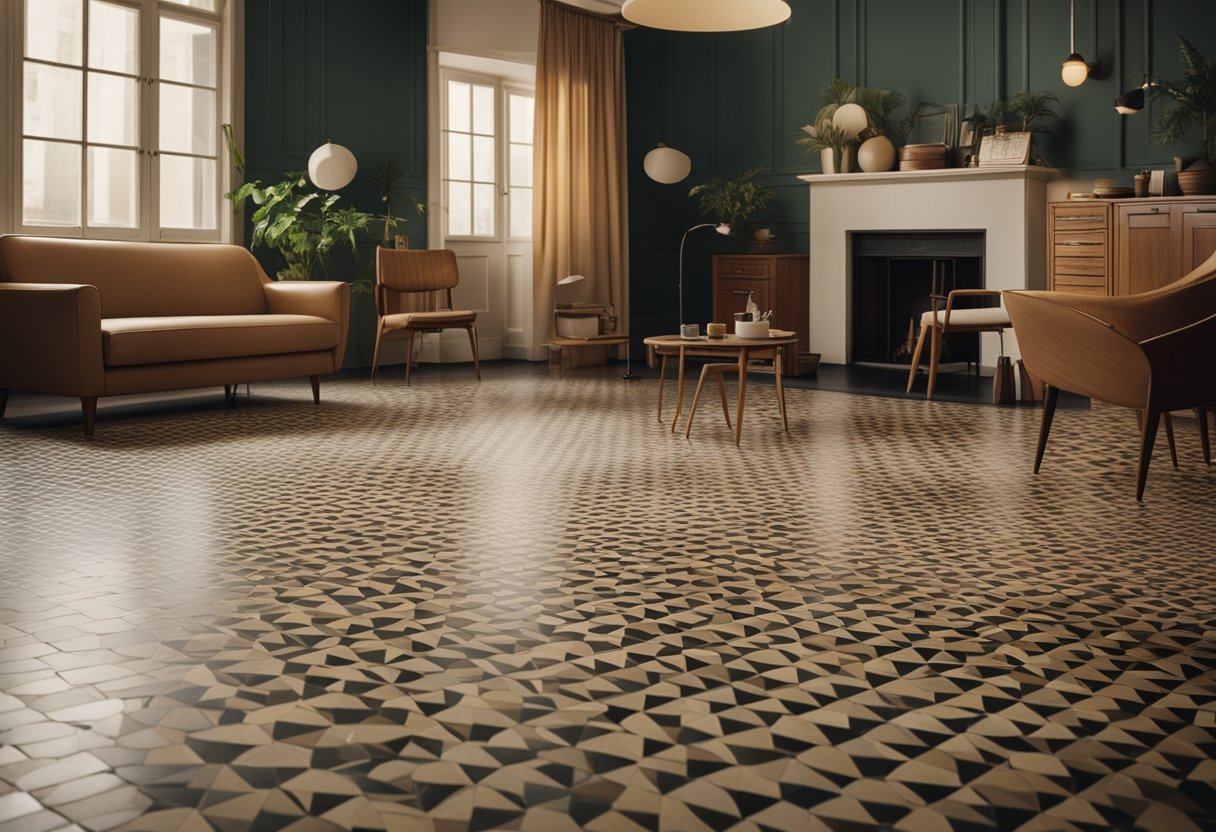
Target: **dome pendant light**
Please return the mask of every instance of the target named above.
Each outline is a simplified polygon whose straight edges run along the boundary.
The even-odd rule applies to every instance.
[[[1089,73],[1089,68],[1083,57],[1075,51],[1075,0],[1070,0],[1070,54],[1062,64],[1061,76],[1064,83],[1071,87],[1079,86],[1085,81]]]
[[[720,32],[758,29],[782,23],[790,17],[790,8],[786,0],[625,0],[621,12],[626,20],[644,27],[687,32]]]

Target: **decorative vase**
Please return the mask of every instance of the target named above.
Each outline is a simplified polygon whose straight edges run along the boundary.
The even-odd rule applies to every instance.
[[[827,148],[821,151],[821,163],[822,173],[826,174],[849,173],[851,169],[851,147],[846,146],[838,151],[833,148]]]
[[[896,150],[894,144],[887,137],[879,135],[871,138],[862,143],[857,152],[858,165],[863,172],[884,172],[892,169],[896,158]]]
[[[1184,195],[1203,195],[1216,193],[1216,168],[1193,166],[1177,173],[1178,186]]]

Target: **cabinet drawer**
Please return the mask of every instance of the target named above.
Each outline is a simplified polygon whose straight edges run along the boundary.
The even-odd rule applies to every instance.
[[[770,277],[774,274],[774,262],[770,260],[721,258],[719,262],[720,275],[727,276]]]
[[[1105,231],[1107,227],[1107,221],[1105,209],[1058,207],[1052,214],[1052,227],[1056,235],[1080,231]]]
[[[1058,283],[1061,276],[1076,275],[1096,276],[1105,279],[1106,273],[1106,258],[1102,256],[1076,256],[1062,257],[1057,254],[1054,263],[1054,274]]]
[[[1060,280],[1057,280],[1054,287],[1054,291],[1069,293],[1106,296],[1107,294],[1107,286],[1104,279],[1096,282],[1076,283],[1066,283]]]

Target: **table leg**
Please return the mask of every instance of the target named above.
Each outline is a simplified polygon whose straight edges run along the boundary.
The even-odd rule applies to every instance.
[[[686,423],[685,437],[689,439],[691,432],[691,428],[707,376],[711,373],[711,366],[707,364],[702,367],[699,379]],[[718,376],[720,380],[720,374]]]
[[[740,348],[739,353],[738,386],[738,392],[737,409],[735,430],[737,448],[740,444],[745,402],[746,380],[746,371],[749,352],[747,348]]]
[[[784,397],[782,377],[783,373],[782,360],[782,349],[778,349],[775,354],[774,364],[776,397],[778,403],[784,431],[789,433],[786,409]]]
[[[671,432],[675,432],[678,424],[679,418],[682,412],[682,407],[684,396],[685,364],[685,347],[682,343],[679,348],[678,361],[678,388],[675,414],[672,423]]]
[[[658,409],[657,418],[661,423],[662,419],[663,397],[665,376],[667,365],[667,355],[663,354],[661,358],[658,394]]]

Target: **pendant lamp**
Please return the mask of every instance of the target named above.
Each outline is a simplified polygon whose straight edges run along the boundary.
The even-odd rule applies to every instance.
[[[346,186],[352,181],[358,170],[357,162],[350,150],[343,146],[328,142],[316,149],[309,158],[308,167],[309,178],[317,188],[328,191],[336,191]]]
[[[621,12],[625,19],[638,25],[652,28],[688,32],[720,32],[758,29],[782,23],[790,17],[790,8],[786,0],[625,0]]]
[[[687,155],[678,150],[659,143],[657,147],[649,152],[644,158],[643,167],[646,174],[653,180],[663,184],[675,184],[686,178],[691,170],[691,160]]]
[[[1075,50],[1075,0],[1070,0],[1070,54],[1062,64],[1061,76],[1064,83],[1071,87],[1079,86],[1085,81],[1089,73],[1089,67],[1082,56]]]

